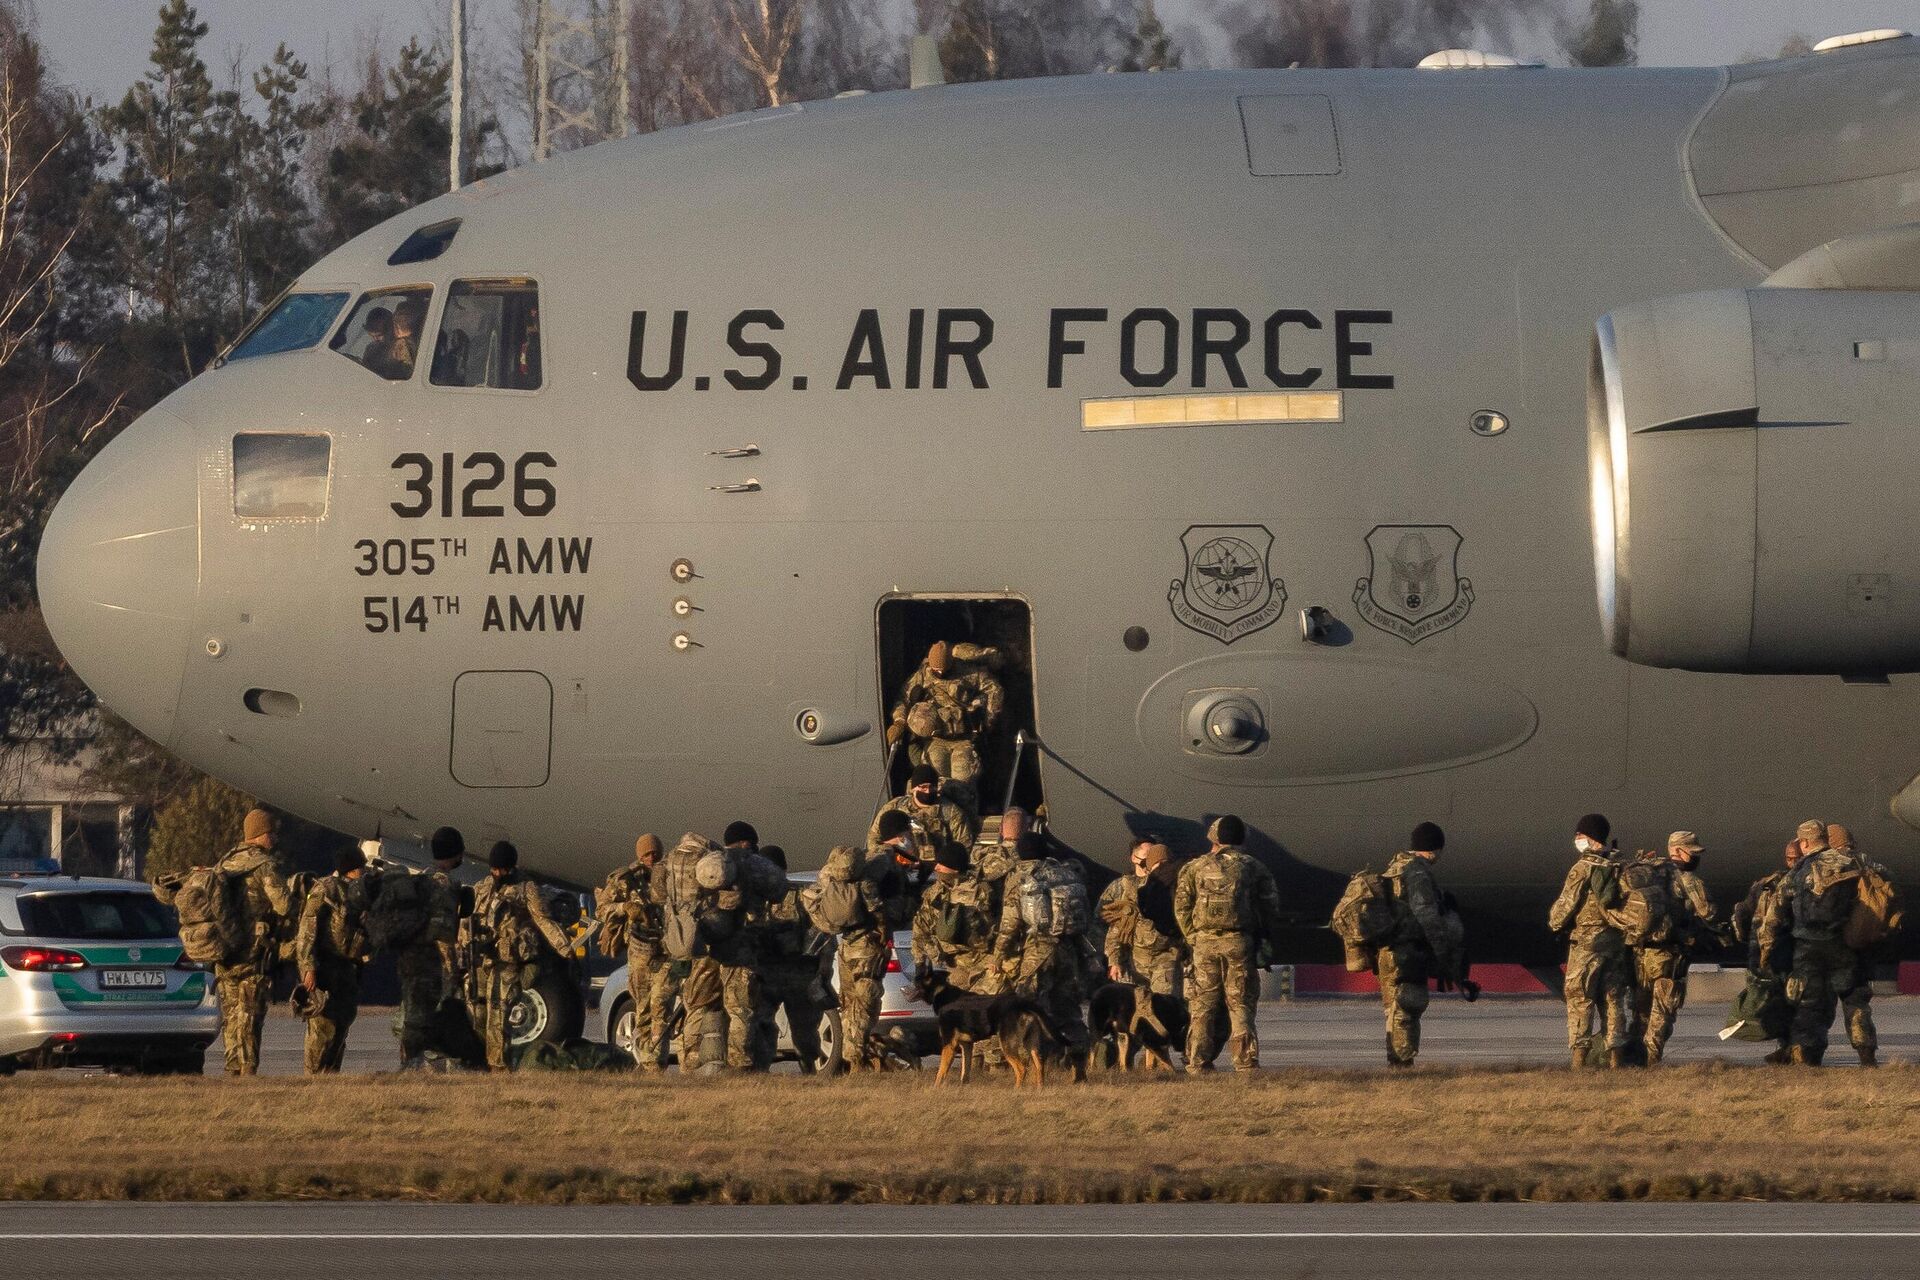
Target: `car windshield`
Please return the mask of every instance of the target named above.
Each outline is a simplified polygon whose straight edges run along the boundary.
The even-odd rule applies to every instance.
[[[227,362],[311,348],[324,338],[350,296],[344,292],[291,293],[260,319],[226,357]]]
[[[31,936],[64,940],[169,940],[177,935],[177,923],[173,911],[147,893],[121,891],[100,891],[28,895],[19,902],[24,931]]]

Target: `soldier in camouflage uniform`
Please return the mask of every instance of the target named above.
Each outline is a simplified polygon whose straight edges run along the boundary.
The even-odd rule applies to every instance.
[[[429,845],[434,867],[424,873],[427,902],[427,924],[422,933],[398,951],[396,958],[400,995],[400,1024],[398,1033],[403,1066],[416,1064],[432,1045],[432,1023],[441,1001],[452,992],[455,947],[459,925],[459,892],[453,878],[464,856],[463,836],[453,827],[441,827],[432,834]]]
[[[801,902],[815,926],[835,939],[841,1020],[837,1071],[859,1072],[873,1065],[868,1043],[882,1004],[884,976],[891,949],[888,937],[888,891],[897,873],[882,860],[891,857],[886,851],[871,858],[852,846],[841,845],[830,851],[816,885],[801,892]],[[845,893],[850,885],[854,904],[846,919],[836,921],[819,913],[818,902],[825,891]]]
[[[678,989],[671,963],[662,953],[660,908],[649,897],[652,872],[664,850],[660,839],[649,833],[636,838],[634,863],[611,874],[608,883],[614,895],[607,908],[620,913],[626,936],[625,957],[628,968],[628,990],[633,1012],[632,1053],[643,1072],[657,1073],[663,1070],[669,1050],[671,1016]]]
[[[1419,1050],[1421,1018],[1430,1003],[1429,978],[1440,978],[1444,985],[1463,982],[1471,996],[1478,990],[1464,980],[1463,937],[1457,917],[1447,911],[1432,869],[1446,843],[1443,830],[1436,824],[1424,821],[1412,831],[1409,850],[1395,854],[1382,874],[1393,896],[1394,927],[1376,951],[1376,972],[1386,1019],[1387,1059],[1390,1067],[1412,1067]]]
[[[1167,845],[1150,836],[1135,840],[1130,850],[1131,874],[1119,876],[1101,894],[1097,914],[1106,927],[1103,947],[1109,981],[1130,983],[1153,994],[1179,996],[1184,949],[1173,914],[1173,899],[1178,873]]]
[[[868,832],[867,850],[870,855],[876,853],[882,841],[880,826],[883,816],[890,812],[902,812],[910,820],[920,862],[930,867],[942,849],[950,847],[968,851],[979,835],[979,821],[964,807],[942,796],[942,778],[929,764],[914,767],[905,794],[887,801],[877,811]]]
[[[1247,834],[1242,819],[1225,814],[1209,827],[1210,850],[1181,867],[1174,896],[1174,917],[1190,951],[1192,969],[1189,990],[1190,1026],[1184,1066],[1189,1075],[1211,1070],[1221,1047],[1218,1036],[1218,1011],[1224,1003],[1231,1030],[1230,1046],[1236,1071],[1259,1068],[1259,1044],[1255,1020],[1259,993],[1259,951],[1262,939],[1273,936],[1279,924],[1279,895],[1271,871],[1241,849]]]
[[[1763,964],[1760,932],[1773,906],[1774,896],[1781,891],[1793,869],[1802,858],[1800,842],[1797,838],[1785,844],[1782,869],[1771,872],[1755,881],[1743,901],[1732,908],[1731,925],[1735,939],[1748,947],[1747,967],[1754,976],[1749,978],[1749,984],[1769,980],[1782,982],[1791,969],[1792,952],[1791,937],[1786,937]],[[1769,1064],[1784,1065],[1790,1061],[1790,1041],[1784,1034],[1764,1060]]]
[[[361,972],[371,955],[365,921],[368,905],[363,877],[367,859],[357,846],[343,851],[337,859],[335,873],[316,882],[303,905],[295,948],[295,957],[301,984],[308,992],[322,994],[319,1009],[306,1020],[304,1064],[307,1075],[339,1072],[348,1034],[357,1015]]]
[[[551,914],[538,885],[518,878],[518,849],[508,841],[498,841],[488,853],[489,877],[476,887],[473,912],[468,924],[476,944],[475,968],[470,977],[477,997],[475,1001],[489,1070],[497,1072],[510,1070],[508,1014],[537,971],[534,964],[544,946],[563,956],[571,954],[572,941]]]
[[[944,641],[931,645],[927,658],[906,684],[886,735],[890,745],[907,738],[909,758],[916,764],[928,763],[943,777],[969,783],[981,772],[980,741],[998,722],[1004,705],[1004,691],[998,680],[979,664],[957,664]]]
[[[1659,1065],[1686,997],[1691,935],[1702,929],[1713,929],[1715,911],[1709,895],[1696,869],[1702,847],[1692,831],[1675,831],[1667,843],[1669,906],[1672,917],[1668,937],[1633,948],[1634,977],[1633,1030],[1642,1037],[1647,1065]]]
[[[801,1073],[815,1074],[823,1058],[820,1028],[824,1008],[818,997],[822,978],[820,961],[813,946],[814,931],[800,902],[800,886],[791,884],[783,898],[765,907],[766,926],[761,941],[761,985],[763,1004],[758,1016],[763,1056],[770,1061],[777,1047],[777,1014],[784,1009]],[[783,848],[769,845],[759,852],[783,871],[789,867]]]
[[[1632,985],[1630,959],[1620,931],[1610,922],[1609,913],[1619,905],[1618,872],[1606,846],[1611,826],[1602,814],[1583,815],[1576,827],[1575,847],[1579,855],[1548,915],[1551,930],[1570,933],[1570,947],[1564,983],[1571,1065],[1575,1070],[1584,1068],[1594,1040],[1596,1019],[1603,1020],[1610,1067],[1623,1067],[1631,1029],[1630,1006]]]
[[[761,943],[771,924],[767,911],[770,905],[739,884],[716,895],[718,905],[738,922],[732,936],[714,941],[711,955],[717,970],[721,998],[720,1005],[726,1024],[724,1056],[727,1068],[734,1071],[764,1071],[771,1065],[772,1047],[759,1032],[765,1002],[760,973]],[[760,853],[756,828],[744,821],[735,821],[723,831],[722,845],[743,855]]]
[[[1083,1070],[1091,1039],[1084,1008],[1091,955],[1090,941],[1083,935],[1046,936],[1028,929],[1020,908],[1021,885],[1044,864],[1083,880],[1085,876],[1078,864],[1065,858],[1052,858],[1047,839],[1035,831],[1023,831],[1015,841],[1016,863],[1007,874],[1001,893],[1002,904],[989,967],[990,981],[1032,1000],[1039,1006],[1079,1070]]]
[[[934,969],[945,971],[953,985],[971,993],[988,994],[981,989],[987,970],[991,967],[998,914],[989,914],[995,898],[991,887],[971,869],[969,852],[950,846],[940,852],[931,881],[925,887],[912,922],[912,951],[916,975]]]
[[[1864,1067],[1877,1064],[1877,1037],[1870,1010],[1870,971],[1862,956],[1847,946],[1841,935],[1858,897],[1860,863],[1856,854],[1829,847],[1826,823],[1810,819],[1797,829],[1803,857],[1773,898],[1761,929],[1763,963],[1771,967],[1779,950],[1791,938],[1793,958],[1786,994],[1794,1006],[1789,1059],[1799,1065],[1821,1065],[1837,1003],[1843,1008],[1849,1039]]]
[[[244,817],[243,842],[225,854],[215,865],[222,875],[239,878],[243,890],[237,897],[243,903],[254,942],[250,951],[240,960],[215,965],[215,986],[219,1002],[226,1073],[230,1075],[256,1075],[262,1028],[270,995],[279,939],[297,912],[284,879],[275,867],[272,855],[276,839],[275,820],[265,809],[254,809]]]

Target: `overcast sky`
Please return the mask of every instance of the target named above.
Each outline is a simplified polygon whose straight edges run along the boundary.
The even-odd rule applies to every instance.
[[[1747,53],[1775,51],[1792,33],[1814,38],[1886,25],[1920,32],[1920,0],[1642,0],[1642,62],[1653,65],[1705,65],[1734,61]],[[411,33],[437,34],[445,23],[446,0],[196,0],[196,9],[212,28],[204,47],[208,63],[217,69],[235,52],[249,68],[265,60],[280,40],[288,43],[317,69],[331,57],[337,62],[349,55],[362,32],[378,30],[402,40]],[[99,100],[117,98],[145,67],[159,6],[158,0],[37,0],[41,32],[49,58],[66,81]],[[1197,22],[1212,0],[1158,0],[1169,23]],[[508,0],[468,0],[477,22],[493,24],[506,12]]]

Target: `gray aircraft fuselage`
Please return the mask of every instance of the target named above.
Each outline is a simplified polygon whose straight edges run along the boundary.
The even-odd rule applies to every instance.
[[[877,607],[895,596],[1015,598],[1029,605],[1040,772],[1053,831],[1094,858],[1118,864],[1131,827],[1193,843],[1209,815],[1241,813],[1298,896],[1387,856],[1426,818],[1448,831],[1441,878],[1465,903],[1516,923],[1476,951],[1491,959],[1535,925],[1568,867],[1575,817],[1605,811],[1623,845],[1650,847],[1678,827],[1702,834],[1709,880],[1724,898],[1779,862],[1781,845],[1808,815],[1851,824],[1863,847],[1911,880],[1920,841],[1888,808],[1920,766],[1920,701],[1911,682],[1654,669],[1614,656],[1596,624],[1595,482],[1589,468],[1589,373],[1599,317],[1658,297],[1748,288],[1815,245],[1887,223],[1885,184],[1915,181],[1920,66],[1907,41],[1748,69],[1119,75],[919,90],[764,111],[596,147],[475,184],[371,230],[306,271],[296,292],[432,285],[431,336],[454,280],[515,276],[538,282],[543,382],[537,391],[466,389],[384,380],[323,342],[207,371],[130,427],[78,479],[52,519],[41,554],[41,594],[58,643],[106,703],[190,763],[341,832],[412,839],[452,823],[476,846],[507,836],[537,871],[586,884],[627,858],[637,832],[708,831],[744,817],[806,867],[864,832],[881,789],[889,704],[876,657]],[[236,434],[319,433],[330,439],[324,516],[257,520],[233,514]],[[1787,170],[1823,146],[1833,201],[1773,207],[1766,182],[1704,187],[1705,172]],[[442,256],[388,266],[411,232],[451,218],[461,225]],[[1801,135],[1724,121],[1784,93]],[[1204,721],[1225,700],[1258,723],[1241,741],[1208,740]],[[1317,605],[1332,615],[1324,642],[1303,641],[1298,614]]]

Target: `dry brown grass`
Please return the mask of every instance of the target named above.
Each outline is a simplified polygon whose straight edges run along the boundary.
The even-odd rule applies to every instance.
[[[627,1076],[363,1077],[234,1081],[16,1078],[0,1094],[0,1196],[16,1198],[398,1198],[547,1202],[1086,1202],[1163,1200],[1796,1198],[1920,1200],[1920,1069],[1836,1072],[1700,1066],[1624,1074],[1426,1069],[1404,1075],[1285,1070],[1248,1078],[1126,1080],[1015,1095],[1000,1079],[962,1089],[903,1075],[835,1082],[789,1077],[684,1081]]]

